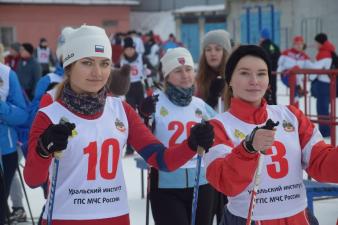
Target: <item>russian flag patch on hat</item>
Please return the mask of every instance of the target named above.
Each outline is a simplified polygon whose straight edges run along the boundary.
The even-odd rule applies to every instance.
[[[95,52],[104,53],[104,46],[102,45],[95,45]]]

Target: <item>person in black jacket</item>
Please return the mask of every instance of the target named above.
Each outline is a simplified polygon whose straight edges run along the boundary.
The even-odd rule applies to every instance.
[[[195,95],[201,98],[208,104],[213,108],[218,111],[223,111],[222,106],[218,106],[219,102],[218,99],[222,97],[225,84],[224,74],[226,61],[230,54],[232,48],[230,39],[230,35],[227,31],[218,29],[210,31],[203,36],[202,47],[203,51],[200,57],[198,71],[196,79],[196,86]]]
[[[261,39],[259,45],[266,51],[268,55],[271,60],[271,66],[272,72],[276,72],[278,65],[278,60],[280,56],[280,49],[270,38],[270,32],[267,28],[263,28],[261,31]],[[270,91],[268,91],[266,96],[265,97],[268,103],[269,104],[276,105],[277,103],[277,98],[276,94],[277,90],[277,75],[273,75],[270,80]]]

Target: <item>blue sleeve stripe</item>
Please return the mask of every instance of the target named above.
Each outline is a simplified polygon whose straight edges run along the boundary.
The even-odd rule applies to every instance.
[[[164,171],[168,171],[167,165],[165,163],[164,158],[165,146],[162,144],[151,144],[146,146],[139,151],[139,153],[145,161],[149,161],[148,160],[153,154],[157,153],[156,160],[159,168],[157,169]]]

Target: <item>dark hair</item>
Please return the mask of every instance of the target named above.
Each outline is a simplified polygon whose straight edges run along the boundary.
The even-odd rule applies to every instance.
[[[267,64],[268,70],[269,79],[270,81],[271,73],[271,61],[265,50],[261,47],[256,45],[242,45],[235,49],[230,56],[227,62],[225,72],[225,77],[227,84],[229,84],[234,70],[241,58],[242,58],[249,55],[257,57],[262,59]]]
[[[47,42],[47,39],[43,37],[41,38],[40,39],[40,43],[45,42]]]
[[[21,46],[31,55],[33,55],[34,49],[33,45],[29,43],[23,43]]]
[[[270,79],[271,81],[271,62],[269,57],[266,52],[262,47],[255,45],[242,45],[235,49],[234,49],[227,62],[225,72],[225,78],[226,82],[228,85],[225,86],[224,97],[224,101],[225,111],[229,108],[232,95],[232,90],[230,86],[230,82],[235,68],[240,60],[241,59],[246,56],[252,56],[257,57],[261,59],[266,63],[268,70],[269,81]]]
[[[124,38],[123,42],[124,46],[123,44],[124,49],[127,48],[132,47],[130,48],[135,48],[135,44],[132,38],[131,37],[127,37],[125,38]]]
[[[324,33],[320,33],[315,36],[315,41],[316,41],[321,44],[324,44],[328,39],[327,35]]]

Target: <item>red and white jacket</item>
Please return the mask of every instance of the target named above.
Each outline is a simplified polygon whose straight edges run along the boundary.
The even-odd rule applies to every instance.
[[[288,70],[296,66],[300,67],[301,68],[312,68],[312,64],[309,57],[305,52],[296,50],[296,49],[293,48],[283,51],[278,61],[278,65],[277,72],[282,72],[286,70]]]
[[[247,152],[242,145],[243,140],[255,127],[264,125],[268,118],[281,123],[276,127],[275,141],[272,148],[264,156],[264,163],[253,218],[263,224],[277,224],[279,220],[289,221],[285,224],[301,225],[307,221],[305,210],[306,206],[306,192],[303,182],[303,168],[312,177],[318,181],[338,183],[338,166],[336,162],[338,158],[338,149],[325,143],[320,133],[303,113],[293,106],[267,105],[264,100],[258,109],[241,100],[233,98],[228,111],[215,117],[209,122],[214,126],[215,136],[214,145],[204,157],[206,169],[207,180],[219,191],[223,193],[229,197],[228,209],[232,214],[246,219],[249,206],[254,174],[257,167],[259,154],[252,154]]]
[[[295,67],[298,67],[303,69],[306,68],[310,69],[314,67],[309,57],[305,52],[296,50],[297,49],[292,48],[284,51],[282,53],[278,60],[278,65],[277,72],[281,73],[291,69]],[[297,84],[301,85],[302,80],[302,76],[297,76]]]
[[[316,69],[330,69],[331,67],[332,61],[332,57],[331,52],[334,52],[335,50],[335,46],[329,41],[325,41],[320,47],[316,56],[316,60],[313,65],[313,68]],[[330,83],[331,80],[329,76],[327,75],[318,75],[318,80],[319,80],[323,82]]]
[[[127,143],[131,144],[140,155],[151,165],[160,170],[169,171],[175,170],[184,164],[196,154],[190,149],[186,141],[179,145],[167,149],[157,140],[143,123],[136,112],[126,103],[117,98],[108,96],[105,107],[102,113],[92,116],[86,116],[75,113],[66,108],[62,101],[58,100],[39,110],[32,126],[30,134],[28,155],[24,171],[25,182],[31,187],[38,187],[48,179],[51,170],[52,156],[46,159],[39,156],[36,150],[39,137],[50,124],[59,122],[60,116],[65,116],[76,124],[77,135],[68,141],[67,149],[63,153],[60,163],[58,178],[56,186],[56,199],[54,203],[53,225],[101,225],[105,224],[130,225],[123,173],[121,166],[121,151]],[[112,153],[113,159],[108,158]],[[46,224],[45,218],[42,224]],[[49,101],[53,99],[48,96]]]

